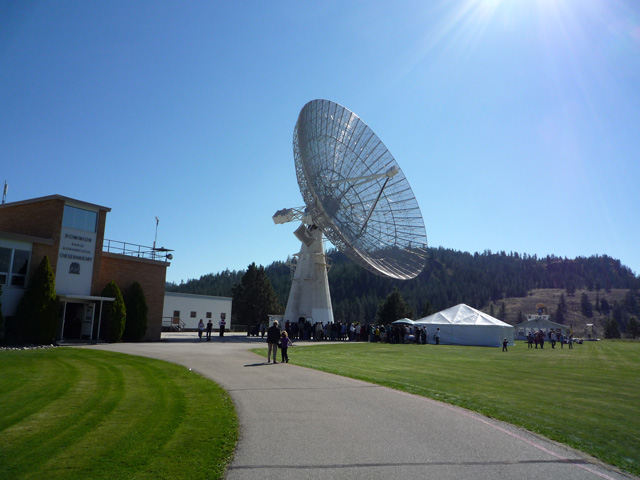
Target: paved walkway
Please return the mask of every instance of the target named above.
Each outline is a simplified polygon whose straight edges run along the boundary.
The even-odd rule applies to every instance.
[[[227,390],[235,403],[240,423],[240,437],[233,461],[227,473],[227,479],[385,479],[504,479],[508,478],[577,480],[630,478],[582,454],[519,429],[450,405],[363,382],[287,364],[266,364],[264,358],[250,352],[248,348],[267,347],[263,340],[230,333],[223,341],[217,336],[210,342],[198,342],[196,334],[164,334],[165,341],[156,343],[103,345],[90,347],[162,359],[184,365],[217,382]]]

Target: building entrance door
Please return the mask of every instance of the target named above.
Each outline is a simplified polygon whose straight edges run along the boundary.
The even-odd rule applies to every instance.
[[[84,305],[79,303],[67,303],[64,310],[63,329],[61,339],[80,339],[82,334]]]
[[[93,333],[94,311],[94,304],[93,303],[89,304],[84,304],[84,311],[81,336],[82,334],[82,339],[91,339]]]

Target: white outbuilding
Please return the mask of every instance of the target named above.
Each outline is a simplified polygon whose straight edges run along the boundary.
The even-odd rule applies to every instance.
[[[526,340],[529,333],[534,333],[540,331],[544,332],[546,336],[550,331],[563,333],[561,334],[568,335],[570,331],[569,327],[551,321],[549,315],[527,315],[526,318],[528,321],[514,325],[515,335],[516,340]]]
[[[225,327],[227,331],[231,331],[232,298],[173,292],[165,292],[163,314],[163,326],[165,329],[178,330],[197,330],[199,321],[202,320],[205,325],[211,320],[213,324],[213,329],[218,332],[220,320],[225,319]]]
[[[431,344],[433,341],[434,335],[439,327],[440,344],[501,347],[505,337],[509,345],[514,345],[514,327],[485,313],[464,304],[460,304],[450,308],[415,321],[416,326],[426,326]]]

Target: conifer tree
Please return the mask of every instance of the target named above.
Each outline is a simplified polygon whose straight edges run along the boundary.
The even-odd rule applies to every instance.
[[[581,296],[581,310],[582,314],[588,317],[592,317],[592,305],[590,301],[586,292],[583,292]]]
[[[251,263],[242,277],[241,282],[235,285],[232,289],[232,306],[233,316],[237,324],[252,326],[263,322],[268,322],[268,316],[271,314],[283,314],[283,309],[263,266],[257,267],[255,263]]]
[[[46,255],[41,262],[32,278],[26,291],[18,305],[16,313],[16,317],[23,340],[42,344],[53,342],[57,334],[59,322],[58,315],[58,304],[55,286],[55,277],[49,260]]]
[[[612,317],[608,317],[605,323],[604,332],[605,338],[609,339],[614,338],[620,338],[620,331],[619,327],[618,322],[613,319]]]
[[[624,323],[626,318],[624,310],[622,304],[614,300],[613,306],[611,310],[611,316],[614,322],[624,331]]]
[[[125,297],[126,319],[123,336],[123,340],[129,342],[137,342],[141,341],[145,334],[147,329],[147,318],[148,308],[143,290],[139,282],[135,282],[127,289]]]
[[[566,314],[567,312],[567,306],[564,294],[561,294],[560,297],[559,301],[558,308],[562,313],[562,314]]]
[[[610,312],[611,307],[607,299],[603,297],[601,300],[600,305],[601,313],[605,315],[608,315]]]
[[[434,314],[432,313],[436,313],[434,308],[429,300],[426,300],[423,305],[421,316],[421,317],[425,317]]]
[[[507,317],[506,311],[506,307],[505,302],[502,302],[499,311],[498,316],[497,318],[502,321],[506,321]]]
[[[629,318],[629,319],[627,327],[627,334],[633,339],[640,335],[640,324],[635,316],[633,316]]]
[[[376,315],[376,322],[383,325],[388,324],[400,319],[413,317],[413,311],[405,301],[397,288],[394,287],[393,291],[389,294],[383,303],[381,303]]]
[[[5,320],[4,316],[2,312],[2,305],[0,301],[0,341],[1,343],[4,339],[5,327]],[[0,300],[2,296],[2,285],[0,285]]]
[[[105,286],[101,293],[101,296],[114,298],[114,302],[105,302],[102,312],[101,329],[101,338],[112,343],[118,342],[122,339],[122,335],[124,331],[126,319],[126,308],[121,290],[113,280]]]

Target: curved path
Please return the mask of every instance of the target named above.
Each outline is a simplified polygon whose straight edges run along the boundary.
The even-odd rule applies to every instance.
[[[99,345],[90,347],[161,359],[184,365],[215,381],[228,391],[235,403],[240,423],[240,437],[233,461],[227,472],[227,479],[373,479],[486,479],[515,478],[519,480],[536,479],[590,480],[631,478],[583,454],[520,429],[444,403],[355,380],[287,364],[267,364],[262,357],[249,352],[248,348],[267,347],[263,340],[230,334],[223,341],[217,336],[210,342],[198,342],[194,333],[163,334],[164,341],[156,343]]]

